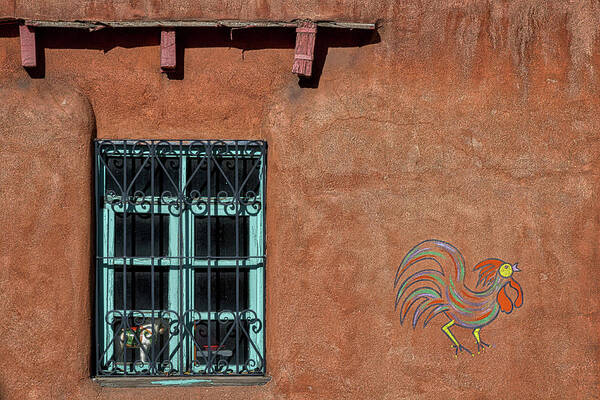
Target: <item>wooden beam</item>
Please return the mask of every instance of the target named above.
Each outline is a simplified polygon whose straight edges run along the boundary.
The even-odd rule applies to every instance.
[[[21,54],[21,58],[22,66],[26,68],[34,68],[37,66],[36,39],[35,28],[30,26],[20,25],[19,28],[20,38]]]
[[[170,71],[176,69],[177,50],[176,43],[176,33],[174,29],[166,28],[161,30],[161,46],[160,44],[161,52],[160,61],[162,72]]]
[[[314,57],[314,50],[316,38],[317,26],[313,21],[303,21],[298,26],[296,30],[296,41],[294,63],[293,62],[292,72],[300,76],[310,77],[312,74],[312,68]]]
[[[161,69],[166,72],[177,68],[177,49],[175,29],[184,28],[219,28],[223,27],[233,29],[270,28],[296,28],[296,46],[294,63],[292,69],[293,73],[303,76],[311,76],[313,63],[317,27],[351,30],[377,30],[381,26],[380,22],[370,23],[335,21],[312,21],[295,19],[286,21],[263,20],[259,21],[227,20],[135,20],[113,21],[73,20],[68,21],[52,20],[37,20],[12,17],[3,17],[0,21],[6,23],[19,24],[21,43],[22,65],[27,68],[33,68],[37,66],[36,51],[36,32],[40,29],[83,29],[94,31],[107,28],[112,29],[157,28],[161,29]]]
[[[107,28],[188,28],[211,27],[246,28],[294,28],[298,26],[298,22],[294,20],[288,21],[252,21],[230,20],[165,20],[99,21],[65,21],[43,20],[19,20],[15,19],[14,21],[23,21],[25,25],[43,28],[63,28],[97,30]],[[315,21],[316,25],[320,27],[344,29],[373,30],[378,29],[378,24],[374,23],[366,23],[335,21]]]

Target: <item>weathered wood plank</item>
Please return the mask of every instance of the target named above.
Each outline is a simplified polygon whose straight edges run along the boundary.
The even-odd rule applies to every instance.
[[[176,33],[174,29],[165,28],[161,32],[161,46],[160,44],[161,51],[160,62],[162,71],[168,71],[172,70],[176,68]]]
[[[35,28],[31,26],[21,25],[19,27],[22,66],[26,68],[34,68],[37,66],[36,47],[36,39]]]
[[[294,63],[293,62],[292,72],[298,75],[303,76],[310,77],[312,73],[312,68],[314,56],[314,51],[317,29],[317,25],[311,21],[303,21],[298,26],[296,30],[296,41]]]
[[[42,20],[28,20],[22,20],[26,25],[42,28],[70,28],[96,30],[106,28],[149,28],[156,27],[160,28],[177,27],[218,27],[241,28],[272,28],[277,27],[290,28],[294,28],[298,26],[298,22],[293,20],[289,21],[251,21],[229,20],[213,20],[209,21],[191,20],[154,20],[150,21],[146,20],[142,21],[64,21]],[[365,23],[334,21],[316,21],[317,26],[331,28],[348,29],[371,30],[377,29],[377,24],[373,23]]]

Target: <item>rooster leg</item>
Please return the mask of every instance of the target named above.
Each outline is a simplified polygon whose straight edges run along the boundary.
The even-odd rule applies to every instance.
[[[469,350],[460,344],[457,340],[453,335],[449,328],[456,322],[452,320],[449,322],[441,328],[443,332],[447,335],[452,342],[453,343],[452,348],[455,349],[455,357],[457,357],[458,352],[464,350],[468,352],[469,354],[473,355],[473,353]]]
[[[489,344],[485,343],[486,342],[481,341],[479,333],[481,328],[477,328],[473,330],[473,334],[476,340],[477,344],[477,352],[479,355],[480,351],[486,350],[485,349],[485,347],[489,347]]]

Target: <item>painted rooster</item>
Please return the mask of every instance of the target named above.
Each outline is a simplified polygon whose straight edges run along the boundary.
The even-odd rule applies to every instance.
[[[464,284],[465,266],[464,259],[460,252],[449,243],[437,240],[427,240],[414,247],[404,258],[397,271],[394,286],[397,290],[395,304],[396,309],[400,311],[400,322],[403,323],[412,308],[412,325],[415,329],[420,318],[424,318],[423,323],[424,328],[435,317],[442,314],[450,320],[441,328],[451,341],[456,355],[464,350],[473,355],[471,351],[466,348],[455,338],[449,328],[455,324],[465,328],[471,329],[476,341],[478,353],[489,345],[483,342],[480,337],[481,329],[496,319],[500,311],[510,314],[514,307],[521,307],[523,303],[523,295],[521,287],[513,277],[514,273],[520,271],[516,263],[511,265],[502,260],[494,258],[483,260],[472,269],[479,274],[476,286],[480,291],[471,290]],[[507,287],[514,289],[518,295],[514,301],[507,295]]]

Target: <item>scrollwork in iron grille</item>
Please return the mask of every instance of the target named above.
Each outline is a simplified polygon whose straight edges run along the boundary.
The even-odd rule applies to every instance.
[[[264,373],[264,214],[266,159],[266,143],[259,141],[227,141],[99,140],[95,143],[96,165],[97,266],[96,369],[97,375],[228,375]]]

